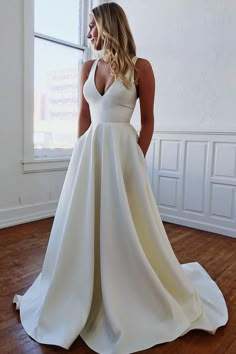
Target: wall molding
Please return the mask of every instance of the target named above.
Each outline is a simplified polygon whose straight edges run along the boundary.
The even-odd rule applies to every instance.
[[[216,226],[214,224],[205,222],[201,222],[194,220],[189,220],[189,218],[180,217],[176,216],[169,215],[165,213],[166,214],[160,213],[162,221],[168,222],[193,228],[214,233],[231,237],[236,238],[236,232],[235,228],[225,227],[220,225]]]
[[[213,131],[201,130],[183,130],[165,129],[155,129],[154,132],[154,134],[185,134],[204,135],[229,135],[236,136],[236,131]]]
[[[67,170],[70,160],[71,156],[67,158],[56,159],[41,159],[30,161],[22,161],[22,172],[25,173],[47,172],[52,171],[58,171]]]
[[[236,237],[236,132],[222,132],[182,131],[161,130],[154,132],[150,147],[146,156],[146,161],[149,178],[152,188],[162,220],[205,230],[233,237]]]
[[[50,202],[34,204],[35,205],[28,205],[10,208],[4,210],[0,210],[0,229],[17,225],[34,221],[43,219],[54,216],[57,207],[58,201],[50,201]]]

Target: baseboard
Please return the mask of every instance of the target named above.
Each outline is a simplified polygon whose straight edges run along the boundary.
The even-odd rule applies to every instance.
[[[236,232],[235,228],[230,228],[212,224],[204,222],[203,221],[199,222],[195,220],[192,220],[181,217],[160,213],[160,214],[162,221],[164,221],[176,224],[206,231],[218,234],[225,236],[230,236],[228,237],[236,238]]]
[[[30,222],[43,219],[50,217],[54,217],[57,207],[58,201],[51,201],[51,202],[25,206],[0,211],[0,229]],[[224,227],[208,223],[201,221],[201,222],[171,215],[160,213],[162,221],[164,221],[197,229],[235,238],[236,238],[236,229]]]
[[[33,221],[39,220],[54,216],[58,202],[59,201],[52,201],[45,203],[40,203],[32,205],[22,206],[15,208],[10,209],[0,210],[0,229],[26,223]]]

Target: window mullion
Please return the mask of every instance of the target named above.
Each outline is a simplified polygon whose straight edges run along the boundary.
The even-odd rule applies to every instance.
[[[82,49],[82,50],[86,49],[86,47],[82,45],[78,45],[74,43],[70,42],[57,38],[43,34],[36,32],[34,32],[34,36],[38,38],[53,42],[59,44],[76,49]]]

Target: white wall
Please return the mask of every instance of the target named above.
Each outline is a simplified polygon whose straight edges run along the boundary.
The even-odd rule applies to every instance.
[[[53,215],[66,171],[56,171],[40,173],[23,174],[22,164],[23,154],[23,0],[0,1],[0,48],[1,52],[0,59],[0,160],[0,227],[6,226],[40,218],[47,216]]]
[[[181,130],[236,131],[236,49],[236,1],[208,0],[144,0],[117,0],[126,12],[137,46],[137,56],[147,58],[152,64],[155,73],[156,81],[155,126],[157,130]]]
[[[156,80],[155,119],[155,131],[147,156],[148,171],[154,193],[162,220],[236,237],[236,109],[236,35],[236,1],[208,0],[154,0],[117,0],[125,10],[137,45],[137,56],[147,58],[152,64]],[[140,121],[138,104],[133,123]]]

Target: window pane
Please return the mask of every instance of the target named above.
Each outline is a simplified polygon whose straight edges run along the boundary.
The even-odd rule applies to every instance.
[[[82,62],[83,51],[41,39],[35,38],[34,86],[34,148],[72,148],[77,136],[78,113],[79,99],[78,95],[79,91],[79,75]]]
[[[46,35],[54,37],[77,44],[79,44],[79,22],[80,0],[35,0],[35,8],[34,12],[35,16],[34,21],[35,24],[34,31]]]

